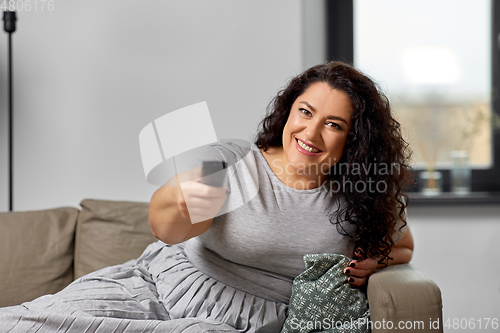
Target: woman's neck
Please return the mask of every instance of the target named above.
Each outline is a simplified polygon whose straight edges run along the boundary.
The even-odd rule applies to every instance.
[[[282,147],[268,147],[267,151],[264,151],[261,147],[260,149],[271,170],[282,183],[289,187],[300,190],[307,190],[316,188],[322,185],[327,178],[321,174],[301,174],[291,167],[288,163]]]

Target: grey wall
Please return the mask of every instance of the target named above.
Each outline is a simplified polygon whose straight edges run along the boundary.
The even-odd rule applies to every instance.
[[[148,201],[155,189],[145,181],[139,152],[138,135],[144,126],[166,113],[197,102],[207,101],[218,137],[251,140],[258,122],[262,117],[269,101],[290,77],[303,69],[302,42],[302,2],[298,0],[263,1],[195,0],[171,1],[56,1],[53,11],[18,11],[18,30],[13,34],[15,76],[14,163],[14,211],[40,209],[65,205],[76,206],[84,198]],[[7,107],[6,74],[7,34],[0,37],[0,115],[0,211],[7,211]]]
[[[303,0],[303,7],[302,11],[303,23],[303,66],[305,69],[326,61],[326,5],[325,0]]]
[[[413,207],[408,208],[409,221],[415,241],[415,248],[412,264],[436,282],[441,289],[443,300],[443,319],[453,322],[453,318],[473,320],[476,325],[475,329],[456,330],[452,329],[445,329],[446,332],[456,331],[469,332],[499,332],[491,327],[479,330],[479,318],[497,318],[500,322],[500,207],[496,205],[486,206]],[[482,324],[487,322],[483,319]]]

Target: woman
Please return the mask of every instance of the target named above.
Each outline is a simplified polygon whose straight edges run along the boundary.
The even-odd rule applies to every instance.
[[[264,119],[256,143],[264,153],[266,160],[272,164],[276,157],[292,166],[296,164],[304,167],[311,163],[323,166],[319,175],[310,173],[302,176],[302,182],[310,181],[313,186],[319,186],[328,178],[335,182],[337,191],[342,192],[346,202],[331,218],[341,228],[346,222],[357,226],[354,239],[357,248],[369,259],[356,263],[356,269],[349,269],[353,286],[362,286],[375,268],[375,258],[390,265],[409,262],[412,254],[413,242],[409,228],[396,247],[392,238],[388,237],[398,221],[406,222],[404,215],[407,197],[402,191],[412,183],[411,175],[409,170],[407,144],[402,137],[399,123],[393,118],[388,101],[371,80],[351,67],[341,63],[336,62],[314,67],[294,79],[274,100],[273,112]],[[297,171],[283,177],[284,181],[289,178],[297,179],[298,169]]]
[[[345,271],[346,277],[353,287],[364,286],[377,266],[405,263],[411,259],[413,244],[412,237],[405,221],[406,196],[402,191],[410,180],[405,141],[401,137],[399,125],[392,117],[389,104],[371,80],[346,64],[335,62],[313,67],[293,79],[275,98],[252,147],[246,148],[232,142],[214,144],[200,156],[200,160],[224,160],[230,164],[227,187],[213,187],[200,182],[201,170],[188,168],[155,192],[150,202],[150,221],[152,233],[161,240],[149,246],[139,259],[92,273],[79,279],[58,294],[45,296],[22,306],[7,308],[0,312],[0,328],[17,332],[39,329],[47,331],[92,331],[98,327],[105,330],[151,332],[158,330],[180,332],[279,332],[285,319],[294,277],[304,270],[303,255],[311,253],[339,253],[355,259]],[[398,166],[396,173],[386,167]]]
[[[243,291],[247,291],[266,285],[273,286],[274,290],[253,292],[267,300],[286,302],[291,288],[291,279],[304,269],[303,254],[331,252],[358,258],[344,271],[353,287],[363,286],[376,267],[410,262],[414,242],[405,221],[406,196],[402,191],[411,181],[406,152],[407,145],[401,136],[399,124],[392,116],[388,101],[377,89],[371,80],[346,64],[336,62],[313,67],[290,81],[274,100],[257,136],[253,152],[259,168],[259,160],[263,161],[259,174],[259,195],[237,210],[214,218],[226,200],[226,189],[207,186],[197,181],[179,181],[173,186],[164,186],[157,191],[151,200],[150,219],[153,234],[168,244],[182,243],[197,236],[196,241],[187,242],[186,249],[188,258],[195,252],[201,257],[210,256],[206,249],[217,255],[207,260],[219,267],[234,271],[233,263],[259,269],[263,282],[258,283],[252,278],[248,284],[233,281],[230,277],[213,271],[201,263],[195,264],[207,274]],[[216,159],[233,154],[239,149],[223,144],[210,159]],[[200,176],[199,170],[186,177],[192,179]],[[275,223],[284,217],[293,223]],[[191,245],[196,242],[196,249],[191,251]],[[272,217],[261,222],[266,215]],[[202,222],[192,224],[190,220]]]

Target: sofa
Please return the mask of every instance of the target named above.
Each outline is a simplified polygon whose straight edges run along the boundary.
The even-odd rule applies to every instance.
[[[74,280],[90,272],[109,266],[119,264],[138,257],[148,245],[156,240],[151,233],[148,221],[148,203],[86,199],[80,203],[81,208],[65,207],[34,211],[0,213],[0,307],[20,304],[34,299],[42,295],[56,293]],[[424,331],[442,332],[442,303],[440,289],[436,284],[410,264],[382,268],[370,277],[367,288],[370,311],[372,332]]]

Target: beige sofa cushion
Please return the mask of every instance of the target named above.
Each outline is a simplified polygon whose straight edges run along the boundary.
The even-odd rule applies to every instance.
[[[73,266],[74,234],[78,212],[76,208],[67,207],[39,211],[0,213],[0,306],[16,305],[26,301],[30,301],[42,295],[55,293],[62,289],[73,280]]]
[[[157,239],[151,233],[148,219],[149,203],[95,200],[86,199],[81,202],[82,209],[77,222],[75,252],[75,279],[94,271],[105,267],[123,263],[129,260],[139,257],[146,247]]]

